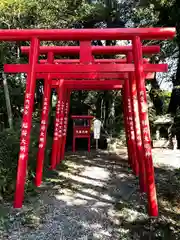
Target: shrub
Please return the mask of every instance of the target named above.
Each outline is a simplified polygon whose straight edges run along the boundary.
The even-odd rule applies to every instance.
[[[20,142],[20,130],[13,131],[8,129],[3,131],[4,132],[0,132],[0,196],[1,194],[4,199],[9,198],[11,198],[14,192],[16,180],[17,170],[17,166]],[[38,138],[34,132],[33,130],[32,132],[31,143],[30,149],[28,169],[28,175],[25,190],[25,192],[34,192],[33,179],[35,170],[37,146]]]
[[[4,130],[4,131],[0,133],[0,192],[3,196],[7,196],[13,192],[15,183],[17,166],[17,162],[19,150],[19,133],[8,130]]]

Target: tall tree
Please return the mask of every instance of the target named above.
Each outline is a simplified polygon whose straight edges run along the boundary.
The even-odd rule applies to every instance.
[[[172,61],[176,62],[177,57],[177,67],[176,71],[172,76],[170,80],[172,81],[173,87],[168,112],[174,115],[176,124],[175,132],[178,142],[178,148],[180,148],[180,117],[179,113],[180,105],[180,0],[147,0],[145,1],[141,0],[141,8],[136,10],[136,16],[140,17],[145,20],[144,23],[150,26],[176,27],[177,35],[174,41],[171,41],[168,45],[165,41],[161,46],[164,52],[163,57],[170,57]],[[148,17],[150,20],[147,21]]]

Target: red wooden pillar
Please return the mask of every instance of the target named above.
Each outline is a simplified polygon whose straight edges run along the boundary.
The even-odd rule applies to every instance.
[[[131,101],[130,89],[129,80],[125,80],[124,87],[124,107],[127,109],[125,110],[127,121],[127,126],[129,134],[130,142],[130,151],[132,164],[132,168],[135,175],[138,176],[139,172],[139,165],[137,157],[136,147],[135,136],[133,120],[133,115]]]
[[[43,104],[41,116],[40,132],[39,141],[39,145],[37,157],[37,162],[36,173],[35,182],[36,186],[40,186],[42,181],[43,165],[44,161],[44,157],[46,144],[46,140],[48,124],[48,120],[50,104],[51,92],[51,79],[50,74],[48,74],[46,79],[44,79],[44,89]],[[48,55],[48,60],[47,58],[48,63],[53,63],[54,58],[54,54],[51,52],[49,52]]]
[[[125,106],[125,95],[124,88],[122,89],[123,103],[123,109],[124,125],[125,127],[126,141],[128,153],[128,162],[131,168],[132,168],[132,157],[131,144],[130,131],[129,127],[127,114],[127,110]]]
[[[56,164],[59,164],[60,162],[61,156],[62,150],[61,152],[62,144],[63,129],[64,125],[63,127],[64,116],[65,102],[66,93],[66,89],[64,85],[63,85],[60,91],[60,116],[59,120],[58,135],[58,146],[57,155]]]
[[[63,85],[64,81],[65,80],[59,80],[59,85],[57,89],[57,95],[58,95],[56,107],[55,125],[54,132],[54,134],[52,147],[51,164],[50,169],[55,169],[57,162],[58,146],[59,140],[58,136],[59,132],[60,113],[61,103],[61,95],[63,91],[62,90]]]
[[[64,118],[63,127],[64,125],[63,130],[62,145],[61,161],[62,159],[63,161],[65,152],[66,140],[67,136],[68,120],[69,113],[70,103],[70,99],[71,91],[72,90],[68,89],[66,91],[66,101],[65,105]]]
[[[22,206],[23,201],[24,197],[24,188],[26,179],[27,169],[28,157],[28,153],[30,141],[30,134],[32,121],[32,117],[34,102],[34,98],[36,82],[36,74],[34,68],[38,60],[39,50],[39,41],[37,38],[33,38],[31,41],[29,59],[30,69],[27,75],[26,90],[25,94],[24,107],[23,117],[22,124],[21,132],[20,145],[20,149],[18,163],[17,177],[15,195],[14,207],[17,208],[21,208]]]
[[[137,90],[135,77],[134,73],[129,73],[129,82],[131,101],[131,105],[133,118],[133,122],[135,135],[136,149],[137,157],[139,164],[139,176],[140,188],[141,192],[146,192],[146,183],[144,161],[144,150],[142,144],[141,133],[139,117],[139,113],[137,97]],[[132,53],[128,53],[127,58],[128,63],[132,63],[133,61],[133,57]]]
[[[59,140],[58,155],[57,160],[57,164],[59,164],[61,162],[62,158],[62,152],[63,140],[64,124],[65,112],[66,96],[67,87],[64,87],[63,90],[63,94],[61,104],[60,117],[59,130],[59,134],[58,136]]]
[[[146,174],[147,188],[148,201],[149,211],[149,215],[152,216],[158,216],[158,207],[156,194],[156,190],[154,176],[154,170],[152,158],[151,140],[149,128],[148,113],[148,109],[146,93],[145,82],[143,67],[142,48],[141,39],[137,36],[133,38],[133,53],[135,68],[135,72],[137,87],[138,98],[139,110],[140,121],[142,140],[145,153],[144,156]]]

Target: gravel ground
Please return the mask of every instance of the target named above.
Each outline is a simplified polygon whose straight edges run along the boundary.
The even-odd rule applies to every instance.
[[[163,212],[161,217],[154,223],[148,219],[146,208],[146,196],[139,194],[138,179],[133,176],[127,164],[126,149],[122,149],[117,155],[104,152],[86,154],[88,153],[78,153],[75,155],[67,154],[64,165],[65,167],[58,170],[49,175],[43,185],[38,191],[39,195],[25,202],[24,207],[20,210],[14,210],[7,205],[2,208],[8,214],[4,214],[3,227],[0,231],[1,235],[0,239],[23,240],[57,240],[92,240],[108,240],[155,239],[167,239],[157,237],[164,234],[162,229],[156,225],[161,223],[165,217]],[[156,149],[153,152],[155,165],[157,168],[156,172],[157,186],[161,190],[161,181],[168,181],[168,177],[174,176],[172,171],[180,167],[180,151]],[[166,168],[172,169],[171,174],[167,173]],[[163,197],[162,203],[167,205]],[[164,211],[162,205],[159,209]],[[171,222],[176,220],[173,216]],[[180,238],[168,238],[171,239],[180,239]],[[140,230],[144,229],[142,234]],[[177,208],[176,213],[179,211],[180,212]]]
[[[153,149],[153,160],[155,165],[163,166],[168,167],[175,168],[173,169],[180,168],[180,150],[161,149],[155,148],[157,149]]]

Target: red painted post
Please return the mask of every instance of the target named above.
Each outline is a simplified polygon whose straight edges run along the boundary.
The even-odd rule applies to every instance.
[[[51,164],[50,169],[55,169],[57,162],[57,156],[58,146],[58,142],[59,138],[58,140],[59,129],[60,115],[60,111],[61,103],[60,96],[62,92],[61,90],[64,83],[64,80],[59,80],[59,86],[57,92],[58,97],[57,100],[56,108],[55,125],[54,134],[52,147]]]
[[[129,133],[130,141],[130,151],[132,164],[132,168],[135,175],[138,176],[139,172],[139,164],[138,162],[136,148],[135,135],[133,121],[133,116],[131,102],[131,97],[130,92],[129,81],[125,81],[124,86],[124,95],[125,93],[124,100],[125,102],[123,103],[125,108],[126,108],[126,111],[125,111],[127,119],[127,125]]]
[[[135,73],[137,86],[138,98],[140,121],[142,140],[145,153],[144,157],[146,174],[148,200],[149,214],[151,216],[157,217],[158,215],[158,207],[156,194],[156,190],[154,176],[154,170],[152,158],[151,139],[149,128],[148,113],[148,109],[146,93],[144,74],[143,68],[142,55],[142,46],[141,41],[139,37],[134,37],[132,42],[133,44],[133,55],[135,67]]]
[[[33,38],[31,41],[29,60],[30,67],[31,67],[29,72],[28,73],[27,77],[26,90],[24,104],[24,110],[22,124],[21,130],[20,147],[20,151],[19,155],[18,164],[17,177],[15,194],[14,207],[17,208],[21,208],[22,206],[23,201],[24,197],[24,188],[26,179],[27,169],[28,157],[28,153],[30,141],[30,135],[32,120],[33,107],[34,103],[34,98],[36,82],[36,75],[34,70],[34,66],[38,60],[39,51],[38,53],[39,47],[39,41],[37,38]]]
[[[60,103],[60,116],[59,120],[58,135],[58,146],[57,155],[56,164],[59,164],[60,163],[61,155],[62,142],[63,130],[64,113],[65,103],[65,97],[66,89],[64,85],[65,84],[63,84],[60,90],[60,97],[59,95]]]
[[[125,127],[126,141],[128,153],[128,162],[130,167],[132,168],[132,153],[131,148],[132,148],[131,146],[130,131],[129,127],[127,114],[127,110],[125,106],[125,100],[126,102],[125,97],[126,97],[125,94],[124,89],[122,89],[123,103],[123,111],[124,125]]]
[[[84,64],[86,64],[93,61],[92,51],[91,42],[92,41],[81,41],[80,44],[80,62]]]
[[[134,127],[136,148],[137,157],[139,164],[139,178],[140,188],[141,192],[146,192],[146,179],[144,163],[144,150],[142,145],[141,132],[140,126],[139,113],[137,97],[137,92],[136,81],[134,73],[129,73],[129,84],[130,90],[131,104],[133,119],[133,123]],[[128,53],[127,58],[128,62],[131,63],[132,63],[133,59],[133,57],[132,53]]]
[[[65,151],[66,141],[67,136],[68,120],[69,113],[70,103],[70,97],[71,93],[70,89],[67,89],[66,92],[66,100],[64,116],[64,122],[63,124],[64,128],[62,142],[62,147],[61,160],[65,159],[64,158]]]
[[[39,145],[37,157],[37,162],[36,173],[35,182],[36,186],[40,186],[42,181],[43,166],[44,160],[45,148],[46,144],[46,140],[48,124],[48,120],[50,104],[51,92],[51,76],[49,73],[46,78],[44,80],[44,87],[43,106],[41,116],[40,134],[39,139]],[[47,61],[50,63],[53,63],[54,58],[54,54],[51,52],[49,52]]]

